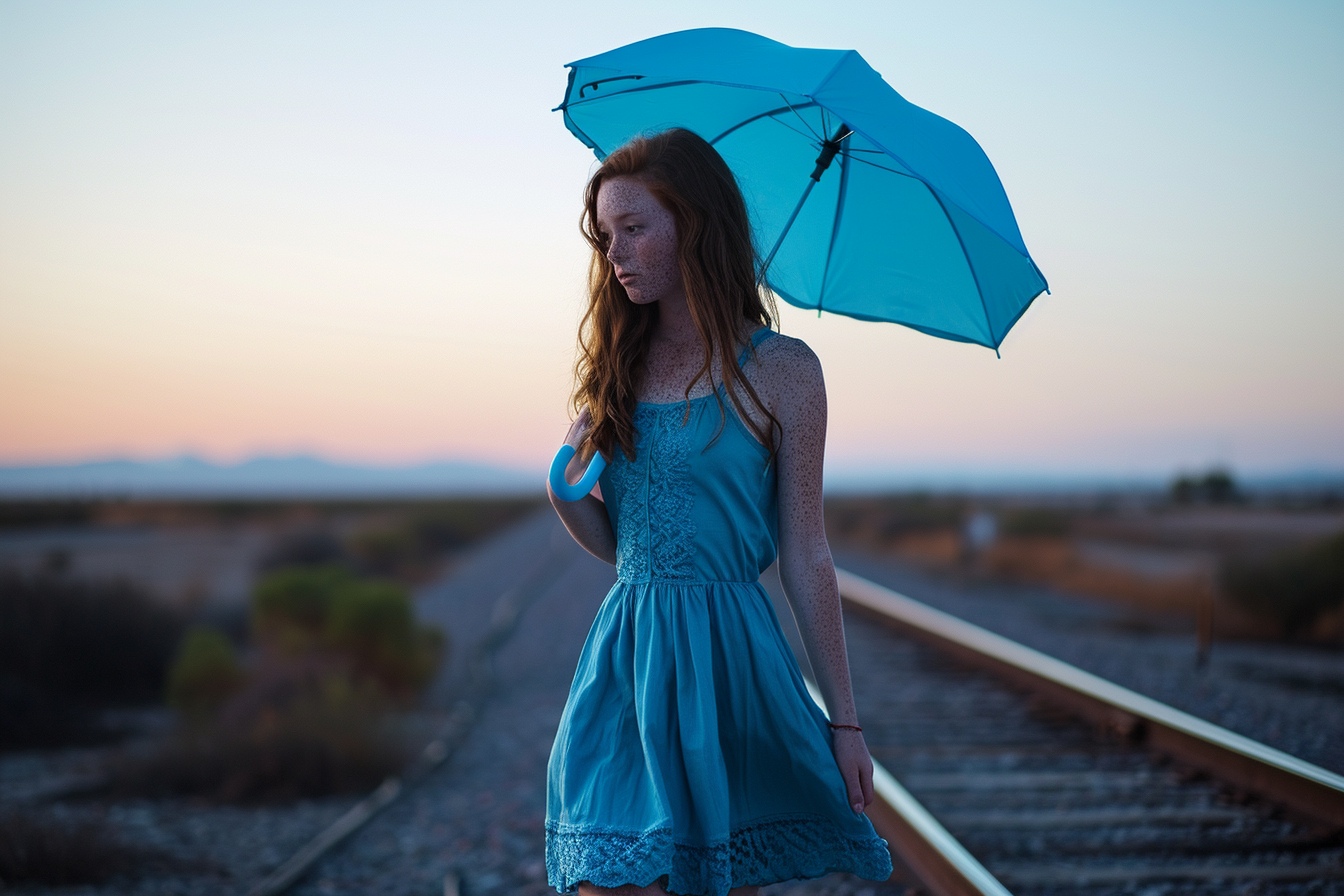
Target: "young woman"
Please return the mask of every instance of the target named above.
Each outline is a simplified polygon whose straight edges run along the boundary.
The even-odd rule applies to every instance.
[[[618,578],[586,639],[549,765],[546,853],[550,883],[562,891],[589,894],[754,894],[762,884],[844,870],[875,880],[890,876],[890,853],[862,812],[872,799],[872,766],[853,704],[834,568],[823,529],[821,488],[827,402],[818,360],[802,342],[772,332],[773,310],[758,288],[748,214],[731,171],[708,142],[680,128],[633,141],[609,155],[587,186],[583,230],[591,246],[590,303],[582,325],[574,407],[580,412],[565,441],[579,451],[567,476],[572,482],[597,451],[608,461],[597,496],[553,503],[576,542],[617,569]],[[781,579],[832,719],[813,704],[758,577],[778,554]]]

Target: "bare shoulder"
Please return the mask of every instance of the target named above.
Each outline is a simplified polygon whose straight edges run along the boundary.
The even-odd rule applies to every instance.
[[[771,413],[789,430],[791,422],[811,418],[825,420],[826,399],[821,364],[814,352],[800,339],[777,334],[764,340],[756,349],[755,363],[747,367],[748,377]]]
[[[821,364],[814,352],[801,339],[777,334],[758,345],[756,352],[757,375],[752,383],[776,396],[824,390]]]

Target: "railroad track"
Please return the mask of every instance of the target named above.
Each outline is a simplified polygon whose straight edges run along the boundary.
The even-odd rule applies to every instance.
[[[1089,894],[1344,894],[1344,778],[1135,694],[843,571],[839,572],[856,692],[869,746],[879,766],[879,804],[869,814],[926,891],[938,894]]]
[[[1004,896],[1254,894],[1344,896],[1344,779],[1195,719],[1184,718],[1203,742],[1226,740],[1234,749],[1190,748],[1190,735],[1166,724],[1183,716],[1144,698],[1126,705],[1123,689],[1092,679],[1101,697],[1076,687],[1092,677],[840,571],[856,696],[870,747],[878,764],[879,803],[868,811],[903,865],[902,877],[935,896]],[[556,594],[593,592],[593,582],[571,589],[567,583],[581,568],[543,560],[545,542],[537,542],[532,560],[537,572],[510,571],[510,586],[483,631],[482,650],[500,645],[543,579]],[[518,877],[453,861],[441,883],[443,893],[494,894],[520,892]],[[780,893],[903,893],[903,884],[830,881],[781,885]],[[317,857],[316,840],[306,861],[281,869],[253,893],[282,893]],[[438,838],[407,806],[394,808],[385,823],[403,825],[416,817],[418,826],[397,838]],[[521,865],[541,854],[538,841],[513,860]],[[435,790],[434,782],[409,773],[404,784]],[[542,609],[550,616],[567,611],[556,597]],[[779,604],[780,619],[788,630],[792,615]],[[530,881],[527,892],[543,892],[543,881]],[[396,863],[380,852],[366,862]],[[545,770],[539,766],[528,774],[540,782]]]

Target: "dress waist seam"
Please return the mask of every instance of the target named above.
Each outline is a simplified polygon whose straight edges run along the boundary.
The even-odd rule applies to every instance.
[[[670,586],[689,586],[732,585],[753,585],[758,584],[759,578],[748,580],[702,579],[658,578],[625,578],[618,575],[616,584],[632,585],[651,584]]]

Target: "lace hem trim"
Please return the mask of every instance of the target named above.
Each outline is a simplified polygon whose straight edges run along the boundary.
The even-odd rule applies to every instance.
[[[832,821],[815,815],[776,818],[733,831],[726,842],[708,846],[694,846],[675,842],[670,829],[660,828],[638,832],[546,823],[546,861],[549,884],[564,892],[573,892],[582,881],[606,888],[629,884],[645,886],[664,878],[670,893],[724,896],[732,887],[767,884],[796,878],[813,879],[834,871],[847,871],[869,880],[886,880],[893,871],[886,842],[877,836],[859,840],[844,835]]]

